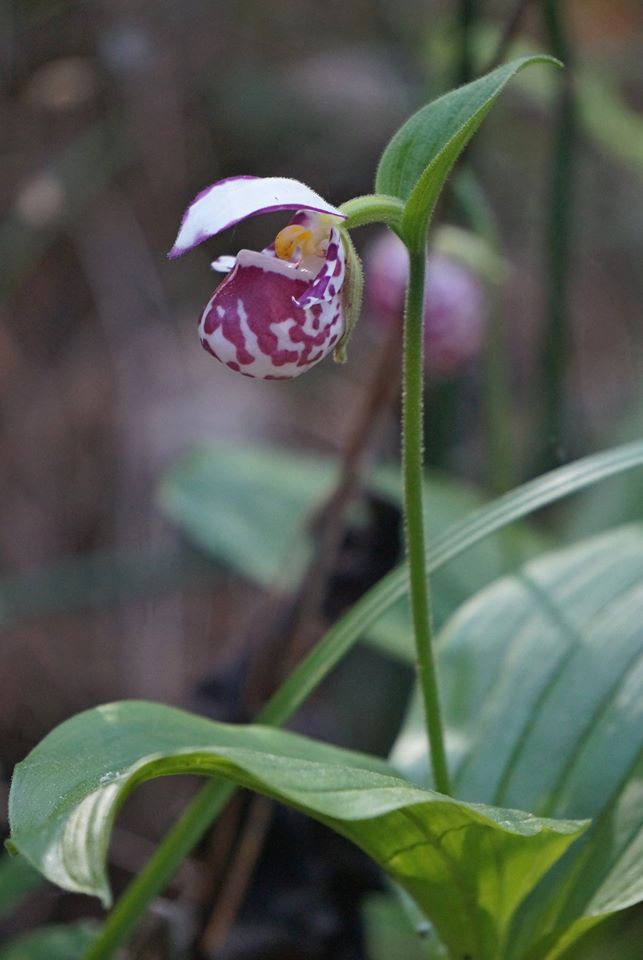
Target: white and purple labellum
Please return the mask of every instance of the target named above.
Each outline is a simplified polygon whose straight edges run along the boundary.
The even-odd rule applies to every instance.
[[[274,252],[241,250],[231,273],[217,289],[205,309],[199,327],[201,342],[205,349],[230,369],[258,379],[288,379],[298,376],[320,361],[336,346],[344,331],[342,288],[344,277],[344,257],[342,244],[337,231],[331,228],[326,256],[315,275],[310,269],[310,257],[306,267],[293,261],[280,259]]]
[[[323,359],[337,345],[344,332],[343,288],[345,276],[345,252],[337,226],[344,216],[302,183],[279,178],[245,178],[221,181],[200,194],[186,212],[176,242],[169,256],[177,256],[218,232],[248,216],[271,210],[296,209],[292,220],[262,252],[243,250],[235,257],[219,257],[212,265],[214,270],[229,274],[216,290],[200,318],[199,331],[202,347],[230,369],[253,378],[268,380],[295,378]]]

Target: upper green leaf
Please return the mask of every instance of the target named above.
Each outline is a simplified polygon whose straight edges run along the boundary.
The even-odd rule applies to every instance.
[[[585,828],[584,822],[537,819],[526,813],[463,803],[417,787],[394,775],[382,761],[265,727],[237,727],[217,723],[171,708],[138,701],[104,706],[79,715],[58,727],[16,768],[10,800],[12,840],[18,850],[52,880],[69,889],[109,897],[104,861],[114,816],[133,787],[152,777],[181,773],[198,773],[218,776],[291,805],[335,829],[361,847],[417,901],[456,956],[475,955],[478,960],[495,960],[514,912],[542,876]]]
[[[375,182],[376,192],[396,196],[407,202],[402,222],[402,233],[406,241],[416,248],[424,244],[427,226],[439,193],[455,161],[475,132],[508,81],[518,72],[530,64],[547,63],[561,66],[553,57],[542,55],[520,58],[500,67],[483,77],[448,93],[419,110],[403,125],[390,142],[380,160]]]

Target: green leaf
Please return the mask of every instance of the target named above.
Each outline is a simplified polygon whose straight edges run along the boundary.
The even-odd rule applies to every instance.
[[[101,707],[73,717],[49,734],[15,770],[10,802],[12,839],[17,848],[49,878],[68,889],[96,894],[109,901],[105,859],[112,823],[121,803],[140,782],[163,775],[194,773],[221,777],[287,804],[323,822],[361,847],[417,901],[455,955],[474,954],[480,960],[495,960],[515,910],[538,881],[587,825],[576,821],[537,819],[526,813],[464,803],[418,788],[394,775],[382,761],[269,728],[222,725],[169,707],[140,702],[124,702]]]
[[[643,527],[630,526],[548,554],[526,565],[519,573],[486,589],[458,612],[439,637],[439,668],[456,795],[462,798],[530,809],[543,816],[593,818],[593,826],[522,908],[513,925],[506,960],[552,960],[601,918],[643,899],[643,535]],[[407,774],[427,764],[417,714],[400,738],[394,754]]]
[[[8,912],[26,896],[43,885],[42,875],[34,869],[23,857],[6,854],[0,854],[0,916]]]
[[[599,490],[591,490],[574,502],[570,511],[566,513],[563,534],[568,541],[574,541],[609,528],[632,522],[637,522],[643,518],[643,484],[637,475],[625,474],[614,478]],[[643,436],[643,397],[639,399],[617,430],[617,439],[621,442],[631,442]]]
[[[95,935],[95,928],[88,924],[79,922],[67,925],[49,925],[19,937],[0,949],[0,960],[81,960]]]
[[[289,456],[274,450],[223,445],[210,445],[198,449],[174,467],[161,482],[159,497],[161,507],[201,549],[258,584],[268,586],[278,583],[291,588],[297,581],[310,552],[307,535],[313,509],[331,492],[337,473],[336,465],[328,459]]]
[[[546,63],[561,66],[554,58],[542,55],[520,58],[500,67],[483,77],[448,93],[416,112],[397,132],[382,155],[376,177],[376,192],[399,197],[407,203],[402,221],[402,236],[413,249],[423,249],[427,226],[441,189],[453,165],[510,79],[518,72],[531,64]]]

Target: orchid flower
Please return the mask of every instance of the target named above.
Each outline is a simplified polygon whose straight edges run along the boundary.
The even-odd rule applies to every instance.
[[[281,210],[295,210],[291,221],[262,252],[243,249],[235,257],[221,256],[211,265],[214,270],[228,274],[205,307],[199,323],[200,342],[207,351],[233,371],[262,380],[289,379],[296,377],[323,359],[338,344],[345,331],[344,299],[345,253],[339,226],[345,215],[304,184],[288,178],[242,176],[221,180],[202,191],[187,209],[169,257],[174,258],[250,216]]]

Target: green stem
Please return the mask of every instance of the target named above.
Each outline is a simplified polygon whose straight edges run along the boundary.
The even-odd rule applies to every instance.
[[[423,698],[435,789],[444,794],[451,794],[451,789],[445,751],[433,644],[429,581],[426,575],[423,497],[423,391],[424,382],[423,318],[426,257],[425,249],[410,250],[410,270],[405,315],[403,389],[403,467],[405,532],[410,584],[410,597],[414,629],[419,683]]]

